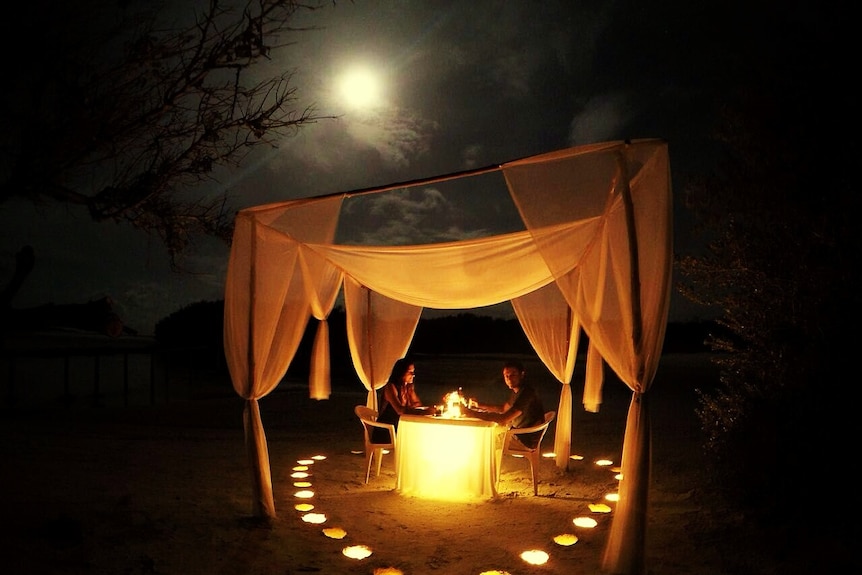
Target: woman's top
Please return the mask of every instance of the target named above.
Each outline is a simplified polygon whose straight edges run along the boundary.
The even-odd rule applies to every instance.
[[[417,394],[413,383],[404,383],[400,385],[390,382],[384,388],[384,399],[383,406],[376,421],[392,424],[397,428],[401,413],[419,412],[413,408],[423,407]],[[378,443],[389,443],[388,433],[384,429],[374,428],[372,435],[372,442]]]

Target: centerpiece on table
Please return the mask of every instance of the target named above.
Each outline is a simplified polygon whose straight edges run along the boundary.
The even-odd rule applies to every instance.
[[[467,401],[463,394],[462,390],[460,387],[456,390],[445,394],[443,398],[443,405],[438,406],[438,412],[440,417],[449,418],[458,418],[463,416],[462,407],[467,405]]]

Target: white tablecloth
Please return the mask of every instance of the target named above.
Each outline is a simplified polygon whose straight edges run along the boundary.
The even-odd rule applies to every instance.
[[[398,425],[396,454],[397,476],[396,488],[399,493],[430,499],[451,500],[487,499],[495,497],[496,468],[495,437],[503,429],[494,423],[471,418],[460,418],[450,419],[432,416],[402,415]]]

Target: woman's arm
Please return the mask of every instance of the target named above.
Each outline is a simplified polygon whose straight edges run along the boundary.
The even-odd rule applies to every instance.
[[[422,411],[414,408],[414,406],[404,404],[395,388],[395,386],[390,383],[384,387],[384,397],[393,407],[399,416],[406,414],[412,414],[421,413]],[[418,396],[416,396],[417,406],[418,408]],[[415,390],[411,395],[415,397]],[[412,402],[412,397],[407,400]]]
[[[408,400],[409,404],[409,407],[422,407],[423,404],[416,391],[414,384],[409,387],[409,396]]]
[[[384,388],[384,397],[387,402],[390,403],[399,416],[404,414],[404,406],[401,402],[400,398],[393,384],[389,383]]]

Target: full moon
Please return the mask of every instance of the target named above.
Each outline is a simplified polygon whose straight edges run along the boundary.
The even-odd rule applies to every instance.
[[[346,103],[351,107],[355,109],[360,108],[368,108],[379,104],[381,97],[381,91],[380,80],[374,72],[365,67],[354,67],[345,72],[340,78],[338,88],[339,93]]]

